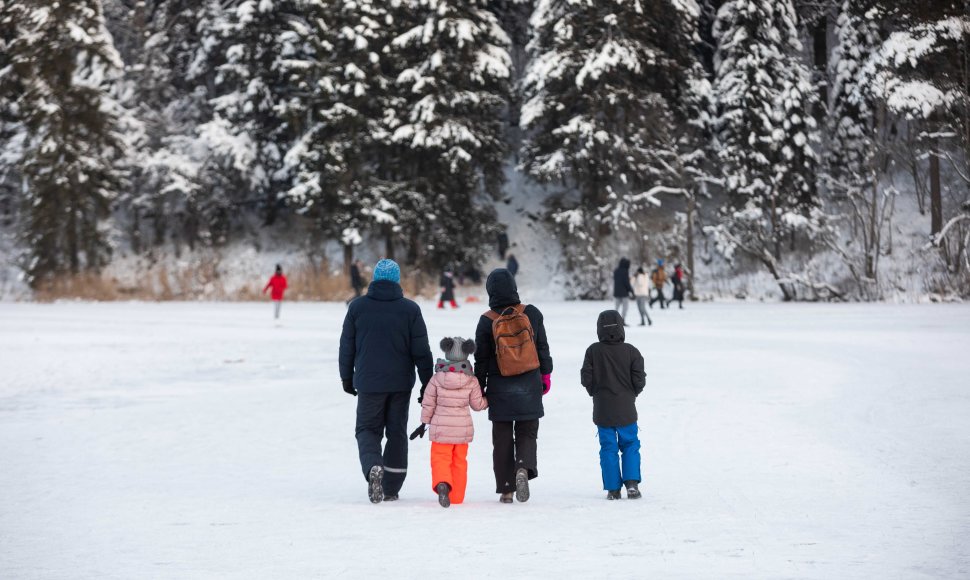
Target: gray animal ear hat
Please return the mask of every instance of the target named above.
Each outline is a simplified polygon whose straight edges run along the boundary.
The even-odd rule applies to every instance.
[[[465,339],[461,337],[446,337],[441,340],[440,347],[445,354],[445,358],[450,361],[467,361],[469,355],[475,352],[476,345],[473,339]]]

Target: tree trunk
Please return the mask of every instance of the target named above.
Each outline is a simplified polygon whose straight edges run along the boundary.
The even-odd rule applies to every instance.
[[[771,203],[771,223],[772,227],[771,238],[772,236],[774,255],[775,259],[780,261],[780,250],[781,244],[778,233],[778,224],[775,192],[773,190],[770,197]]]
[[[77,274],[80,269],[80,265],[78,231],[79,225],[77,219],[78,208],[73,204],[69,208],[68,212],[67,235],[67,248],[71,274]],[[74,202],[76,194],[71,192],[71,201]]]
[[[384,226],[385,248],[385,258],[393,260],[395,259],[394,250],[393,233],[393,229],[391,225],[387,224]]]
[[[938,234],[941,230],[943,225],[940,168],[939,158],[936,154],[931,153],[929,158],[930,184],[931,233],[931,235]]]
[[[687,248],[687,288],[690,300],[695,300],[695,292],[694,279],[695,275],[694,262],[694,223],[696,208],[696,200],[693,194],[688,198],[687,211],[687,238],[686,242]]]
[[[349,244],[343,244],[343,270],[345,275],[350,276],[350,267],[352,263],[353,259],[353,246]]]
[[[763,259],[762,261],[766,266],[773,277],[778,283],[783,295],[783,301],[788,302],[792,301],[795,298],[787,283],[783,282],[774,262],[769,259]]]
[[[880,245],[878,234],[879,227],[877,222],[878,216],[877,205],[878,207],[878,186],[874,180],[872,187],[872,196],[869,209],[869,222],[868,227],[869,233],[866,251],[866,276],[871,279],[876,279],[876,255],[878,254]]]

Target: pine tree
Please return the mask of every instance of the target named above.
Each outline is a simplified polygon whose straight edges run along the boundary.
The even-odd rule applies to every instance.
[[[605,291],[602,239],[610,235],[635,231],[639,215],[656,202],[650,190],[679,184],[680,176],[670,163],[676,155],[673,135],[679,101],[685,90],[688,69],[693,65],[694,3],[674,1],[652,2],[611,0],[593,3],[580,0],[539,0],[531,21],[535,33],[529,47],[532,58],[524,81],[525,99],[520,123],[528,133],[521,166],[540,182],[560,182],[579,191],[580,200],[560,199],[552,215],[563,239],[569,268],[576,283],[570,292],[577,297],[600,297]]]
[[[830,186],[837,191],[862,188],[871,183],[872,175],[871,160],[876,148],[875,137],[876,105],[873,92],[865,69],[870,60],[875,57],[881,43],[877,24],[869,15],[854,13],[851,1],[845,1],[840,8],[835,31],[837,43],[834,49],[831,62],[831,96],[832,104],[828,119],[826,151],[826,171]]]
[[[220,48],[221,32],[228,26],[227,14],[218,0],[159,0],[152,3],[137,3],[129,13],[128,25],[134,38],[142,40],[132,49],[132,65],[127,67],[122,93],[126,95],[125,105],[141,123],[128,129],[134,139],[131,188],[119,200],[119,209],[128,226],[134,251],[144,251],[170,241],[177,255],[185,244],[190,248],[226,242],[233,224],[239,221],[239,206],[248,189],[242,177],[248,169],[250,150],[234,139],[225,120],[213,120],[214,110],[210,100],[214,98],[217,69],[224,61]]]
[[[18,34],[18,26],[22,19],[22,6],[10,0],[0,0],[0,228],[11,227],[14,222],[19,199],[19,177],[16,173],[16,165],[22,155],[23,143],[26,136],[18,117],[15,105],[17,95],[21,94],[23,90],[22,82],[9,67],[12,63],[10,49]]]
[[[122,154],[117,127],[117,104],[108,92],[122,65],[107,33],[99,0],[54,3],[32,0],[22,2],[23,15],[17,36],[8,48],[12,66],[24,89],[15,104],[28,135],[18,167],[25,194],[23,230],[30,255],[25,267],[32,285],[37,286],[57,275],[98,268],[105,263],[109,249],[101,221],[108,215],[110,203],[117,196],[123,180],[118,164]]]
[[[901,124],[916,135],[906,153],[916,181],[922,181],[918,167],[925,159],[930,219],[929,234],[947,271],[946,278],[956,289],[970,278],[968,263],[970,231],[962,221],[965,206],[970,202],[970,57],[970,14],[967,2],[960,0],[925,2],[914,0],[860,0],[856,10],[871,6],[886,34],[875,63],[866,72],[873,71],[873,90],[889,111],[905,119]],[[943,169],[947,165],[960,179],[960,186],[947,188]],[[947,228],[951,215],[962,223],[958,228]]]
[[[724,255],[730,259],[738,248],[763,263],[776,279],[786,300],[794,298],[794,290],[785,281],[781,270],[782,244],[800,231],[812,236],[817,228],[815,184],[816,155],[812,147],[816,139],[816,125],[812,115],[816,95],[804,64],[800,59],[801,50],[795,12],[790,0],[736,0],[725,3],[719,10],[715,30],[718,47],[715,59],[716,74],[714,92],[719,109],[716,124],[719,153],[729,199],[719,225],[708,229],[715,237]]]
[[[853,227],[844,233],[844,239],[830,239],[829,248],[840,256],[858,288],[860,297],[871,298],[878,297],[877,268],[884,230],[889,224],[885,214],[892,205],[892,196],[880,190],[880,183],[886,167],[887,136],[889,123],[884,106],[876,98],[873,84],[881,39],[874,11],[856,11],[854,3],[847,0],[839,8],[835,31],[836,42],[830,62],[831,109],[827,119],[823,179],[837,207],[841,207]]]
[[[227,134],[236,142],[250,150],[251,160],[245,170],[252,202],[262,211],[266,225],[272,224],[278,213],[280,202],[279,194],[287,177],[283,171],[283,156],[292,145],[304,120],[303,97],[312,88],[301,82],[303,70],[312,66],[316,57],[310,33],[319,16],[320,3],[313,0],[243,0],[230,11],[230,18],[221,31],[221,42],[226,62],[219,67],[216,82],[221,94],[212,101],[218,116],[228,121]]]
[[[387,254],[393,258],[393,230],[400,225],[401,217],[393,200],[396,189],[384,166],[389,135],[384,117],[391,82],[386,71],[384,49],[393,37],[395,28],[385,3],[371,0],[329,0],[321,9],[326,18],[316,19],[308,37],[315,40],[312,64],[299,72],[300,83],[307,87],[304,130],[285,156],[284,165],[292,176],[287,198],[300,213],[313,219],[320,235],[341,241],[345,252],[345,266],[349,267],[354,246],[367,234],[379,233],[387,238]]]
[[[452,261],[479,262],[483,256],[484,242],[494,230],[494,213],[488,199],[497,195],[503,178],[502,169],[506,153],[501,116],[507,105],[511,74],[510,41],[484,0],[412,0],[402,3],[396,14],[401,32],[387,49],[398,97],[392,103],[393,118],[388,119],[399,179],[405,186],[400,190],[413,208],[428,212],[411,227],[410,258],[440,268]]]

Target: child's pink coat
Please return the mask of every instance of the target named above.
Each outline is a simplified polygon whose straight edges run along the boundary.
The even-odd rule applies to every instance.
[[[448,444],[461,444],[470,443],[473,439],[474,429],[469,407],[477,411],[485,410],[489,404],[482,394],[476,377],[457,372],[436,372],[429,382],[422,400],[421,422],[430,425],[429,439],[434,442]]]

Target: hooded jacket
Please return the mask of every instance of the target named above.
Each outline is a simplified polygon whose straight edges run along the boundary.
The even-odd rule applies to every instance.
[[[361,393],[383,393],[409,391],[415,386],[415,368],[423,386],[432,378],[433,360],[425,323],[418,305],[404,297],[400,284],[386,280],[371,282],[366,295],[351,302],[344,320],[339,349],[340,376],[342,380],[353,380],[354,387]]]
[[[473,440],[474,430],[472,418],[469,411],[469,406],[477,412],[487,408],[488,403],[482,394],[477,378],[456,371],[437,372],[429,382],[422,401],[421,422],[430,425],[430,441],[445,444],[467,444]]]
[[[488,398],[490,421],[521,421],[541,418],[544,414],[542,399],[542,375],[552,373],[553,363],[549,350],[542,314],[535,306],[528,305],[523,312],[529,319],[533,329],[540,365],[539,369],[509,377],[503,377],[500,373],[495,352],[495,346],[492,330],[492,321],[483,314],[480,318],[476,331],[475,375]],[[514,276],[506,269],[500,268],[490,272],[485,286],[489,297],[489,307],[496,312],[501,312],[506,308],[520,303]]]
[[[645,383],[644,360],[640,352],[633,346],[625,343],[625,334],[622,317],[615,309],[601,312],[597,321],[597,333],[599,340],[587,349],[581,371],[581,382],[593,400],[593,421],[599,427],[619,427],[637,422],[636,398],[643,390]]]
[[[614,285],[613,296],[616,298],[628,298],[635,293],[631,284],[629,271],[630,263],[629,259],[624,258],[620,260],[618,267],[614,272]]]

